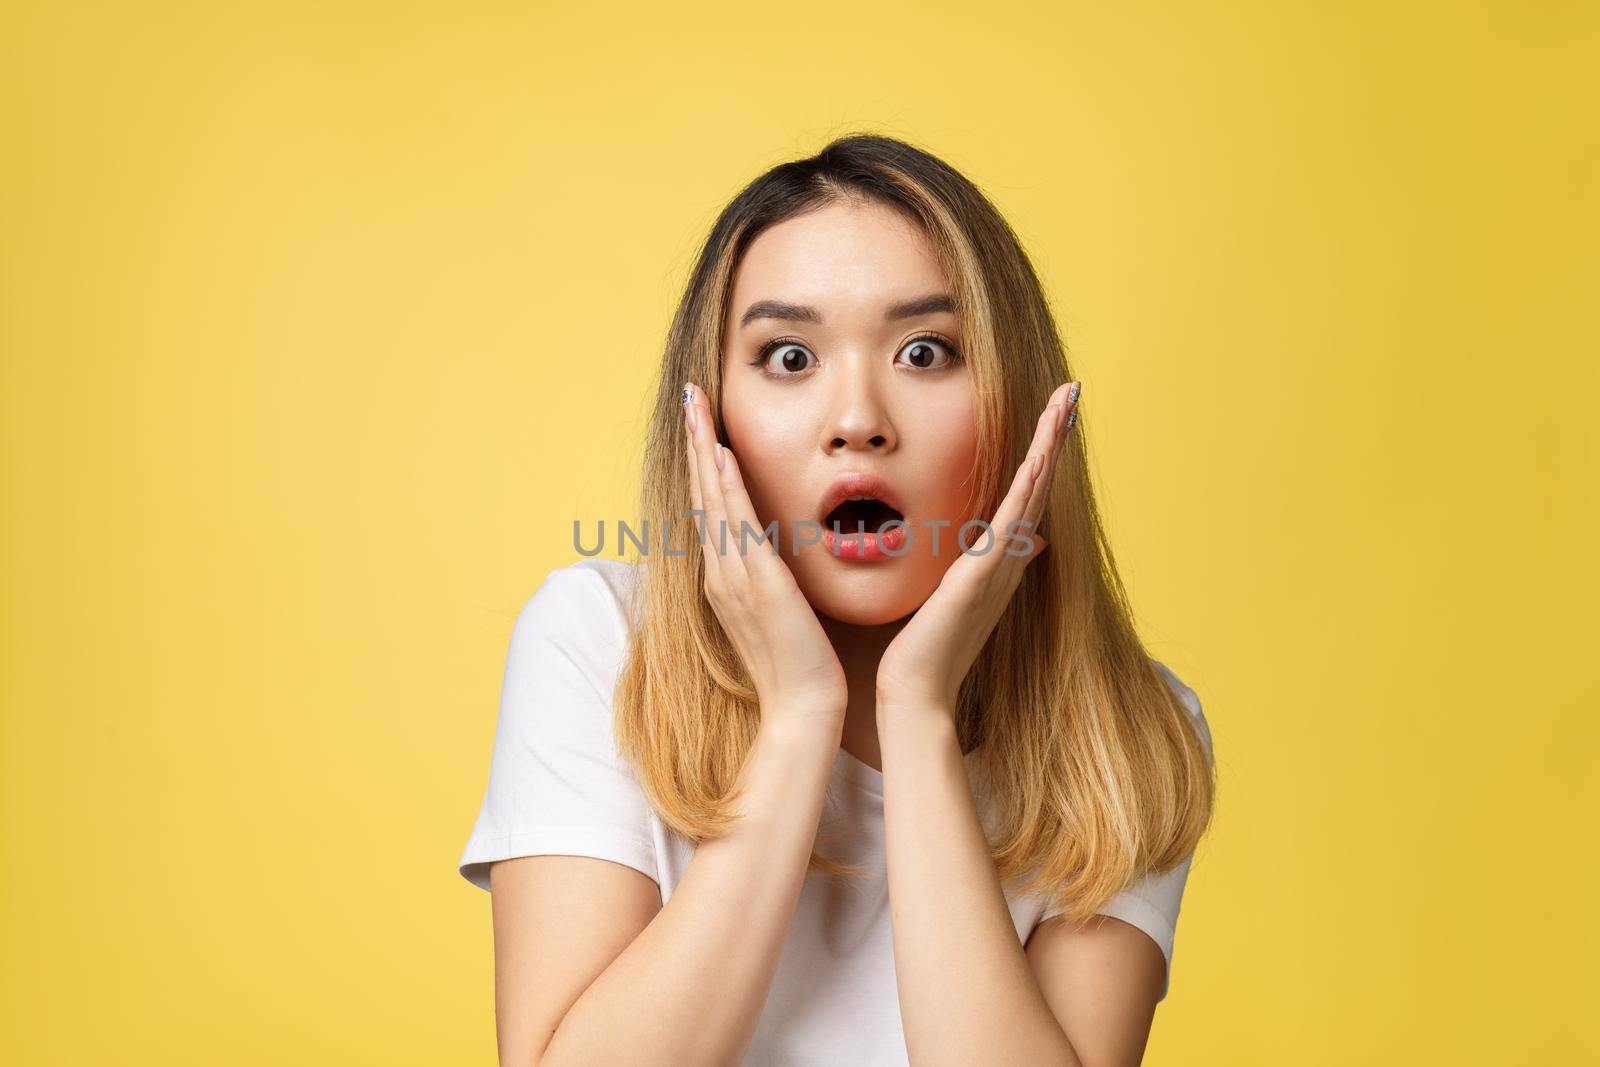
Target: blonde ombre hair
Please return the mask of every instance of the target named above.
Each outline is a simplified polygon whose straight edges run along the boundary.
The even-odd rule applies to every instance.
[[[630,647],[613,697],[617,745],[664,824],[693,843],[725,833],[737,818],[730,793],[758,730],[760,710],[751,680],[703,592],[704,561],[692,519],[680,385],[690,379],[705,389],[721,441],[728,443],[719,414],[723,332],[735,268],[754,237],[773,224],[845,199],[889,205],[921,225],[952,284],[977,411],[978,469],[971,473],[973,516],[991,516],[1028,448],[1038,412],[1072,373],[1039,280],[1011,228],[975,185],[936,157],[899,140],[870,134],[839,138],[810,158],[777,165],[751,182],[722,211],[700,251],[671,325],[645,444],[640,507],[651,527],[666,521],[671,544],[687,554],[651,551],[635,586]],[[985,824],[1000,879],[1053,899],[1071,921],[1082,920],[1146,874],[1172,869],[1194,850],[1210,819],[1215,787],[1213,766],[1185,707],[1142,646],[1093,498],[1080,422],[1064,443],[1049,504],[1038,528],[1051,547],[1029,563],[1013,599],[960,688],[957,732],[992,805]],[[842,875],[860,874],[816,850],[807,869]]]

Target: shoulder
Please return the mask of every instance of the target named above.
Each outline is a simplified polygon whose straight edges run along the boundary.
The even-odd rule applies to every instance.
[[[1213,744],[1210,728],[1202,709],[1201,702],[1195,690],[1185,683],[1173,670],[1163,663],[1152,658],[1152,663],[1178,697],[1189,714],[1190,722],[1202,741],[1208,757],[1214,759]]]
[[[550,570],[523,604],[517,619],[516,628],[562,632],[627,629],[633,598],[639,580],[638,566],[618,559],[587,558]]]
[[[516,661],[563,653],[597,669],[618,664],[625,651],[639,578],[637,565],[615,559],[587,558],[550,570],[520,608],[511,634],[511,656]]]

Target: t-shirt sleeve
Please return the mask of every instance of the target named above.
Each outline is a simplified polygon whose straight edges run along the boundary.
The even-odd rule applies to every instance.
[[[489,890],[489,867],[494,861],[523,856],[554,854],[596,857],[630,866],[660,883],[650,809],[633,775],[617,753],[612,728],[612,692],[626,652],[627,628],[621,605],[602,573],[585,561],[552,571],[519,612],[510,637],[486,791],[473,829],[458,863],[459,872],[474,885]]]
[[[1121,919],[1145,932],[1160,948],[1167,965],[1158,999],[1164,999],[1169,989],[1176,928],[1182,898],[1193,859],[1193,853],[1169,871],[1149,874],[1128,889],[1110,899],[1097,913]],[[1211,734],[1196,693],[1163,664],[1156,662],[1156,666],[1180,698],[1191,717],[1191,721],[1202,741],[1208,760],[1214,764]],[[1061,913],[1060,907],[1048,906],[1039,919],[1040,923]]]

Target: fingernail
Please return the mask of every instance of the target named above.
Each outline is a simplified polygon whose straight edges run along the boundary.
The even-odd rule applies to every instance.
[[[686,405],[690,403],[693,398],[693,388],[687,384],[683,386],[680,398],[680,403]]]
[[[1069,417],[1067,421],[1067,429],[1070,430],[1075,424],[1077,417],[1077,413],[1075,409]]]
[[[723,446],[718,442],[715,447],[714,458],[717,469],[720,471],[725,469],[725,463]]]
[[[1070,386],[1068,390],[1067,397],[1069,403],[1076,403],[1081,391],[1081,382],[1075,380]]]

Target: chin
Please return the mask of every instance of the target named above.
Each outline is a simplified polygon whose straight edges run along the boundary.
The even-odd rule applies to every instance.
[[[938,586],[940,575],[927,572],[924,561],[907,557],[900,560],[889,559],[866,562],[842,561],[830,556],[817,545],[805,549],[795,571],[797,583],[810,604],[819,613],[842,623],[861,626],[887,625],[915,613]]]

